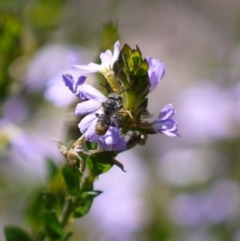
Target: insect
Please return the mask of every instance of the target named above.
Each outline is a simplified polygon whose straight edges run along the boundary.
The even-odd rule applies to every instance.
[[[107,99],[102,105],[102,107],[103,113],[99,115],[99,113],[97,116],[98,118],[95,128],[96,135],[97,134],[101,136],[105,134],[110,126],[112,121],[111,119],[122,107],[122,97],[118,94],[114,93],[110,93],[107,98]]]

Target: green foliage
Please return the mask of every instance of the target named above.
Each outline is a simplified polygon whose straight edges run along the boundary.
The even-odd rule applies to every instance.
[[[1,68],[0,75],[0,91],[1,89],[0,101],[4,99],[7,95],[9,95],[10,88],[13,80],[12,79],[9,75],[8,68],[11,63],[16,57],[20,55],[21,51],[21,45],[22,27],[23,29],[22,23],[21,23],[19,18],[13,13],[9,11],[0,14],[0,70]]]
[[[111,168],[114,163],[113,162],[113,157],[110,152],[100,152],[93,155],[87,157],[86,162],[87,165],[91,174],[92,175],[96,177],[106,172]]]
[[[74,211],[73,215],[76,219],[78,216],[78,218],[83,216],[87,214],[89,211],[93,202],[93,199],[102,193],[101,191],[90,191],[88,192],[83,192],[80,197],[79,200],[77,207]]]
[[[17,226],[7,226],[4,228],[4,232],[6,239],[6,241],[32,241],[32,240],[27,232],[21,228]]]
[[[55,212],[51,211],[48,211],[44,210],[41,215],[43,226],[45,230],[49,237],[51,237],[53,239],[58,239],[62,237],[63,235],[63,231],[61,226],[56,216]]]
[[[79,169],[75,166],[71,167],[68,165],[64,165],[64,167],[62,169],[62,173],[65,180],[66,185],[68,189],[70,195],[75,196],[79,194],[79,185],[80,173]]]
[[[112,49],[112,47],[117,40],[119,40],[120,36],[119,36],[117,23],[115,23],[112,21],[107,21],[103,26],[100,34],[99,37],[100,41],[99,39],[100,46],[99,47],[100,52],[106,51],[106,49]]]

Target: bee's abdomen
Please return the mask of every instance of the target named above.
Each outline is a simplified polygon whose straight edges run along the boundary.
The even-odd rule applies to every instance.
[[[95,132],[96,134],[101,136],[105,134],[107,131],[111,123],[111,119],[107,116],[103,114],[101,115],[100,115],[95,127]]]

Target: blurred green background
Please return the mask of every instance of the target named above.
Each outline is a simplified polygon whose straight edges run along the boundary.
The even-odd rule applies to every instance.
[[[171,1],[143,0],[120,1],[34,0],[0,0],[0,173],[0,225],[13,224],[27,227],[23,217],[23,210],[32,191],[44,185],[46,178],[46,158],[50,158],[60,165],[63,160],[51,139],[65,139],[67,124],[72,117],[69,107],[74,100],[61,81],[61,74],[73,65],[94,62],[104,44],[98,39],[103,25],[111,19],[118,25],[121,45],[126,43],[132,47],[139,46],[144,56],[149,56],[160,59],[167,65],[167,72],[162,81],[149,98],[149,110],[156,117],[166,104],[172,103],[177,110],[176,118],[182,138],[171,138],[161,135],[150,136],[147,144],[119,155],[117,159],[125,165],[126,173],[115,167],[98,179],[95,189],[103,190],[103,194],[96,198],[88,215],[68,225],[66,229],[74,231],[70,240],[101,241],[240,241],[240,54],[240,1],[234,0]],[[97,82],[95,76],[89,76],[89,83]],[[3,229],[0,229],[0,240],[4,240]]]

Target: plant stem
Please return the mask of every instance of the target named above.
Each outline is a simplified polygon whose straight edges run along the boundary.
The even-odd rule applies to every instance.
[[[59,222],[62,227],[64,227],[67,223],[69,218],[72,213],[73,209],[74,211],[75,206],[72,201],[71,198],[67,198],[67,199],[61,214],[59,218]]]

